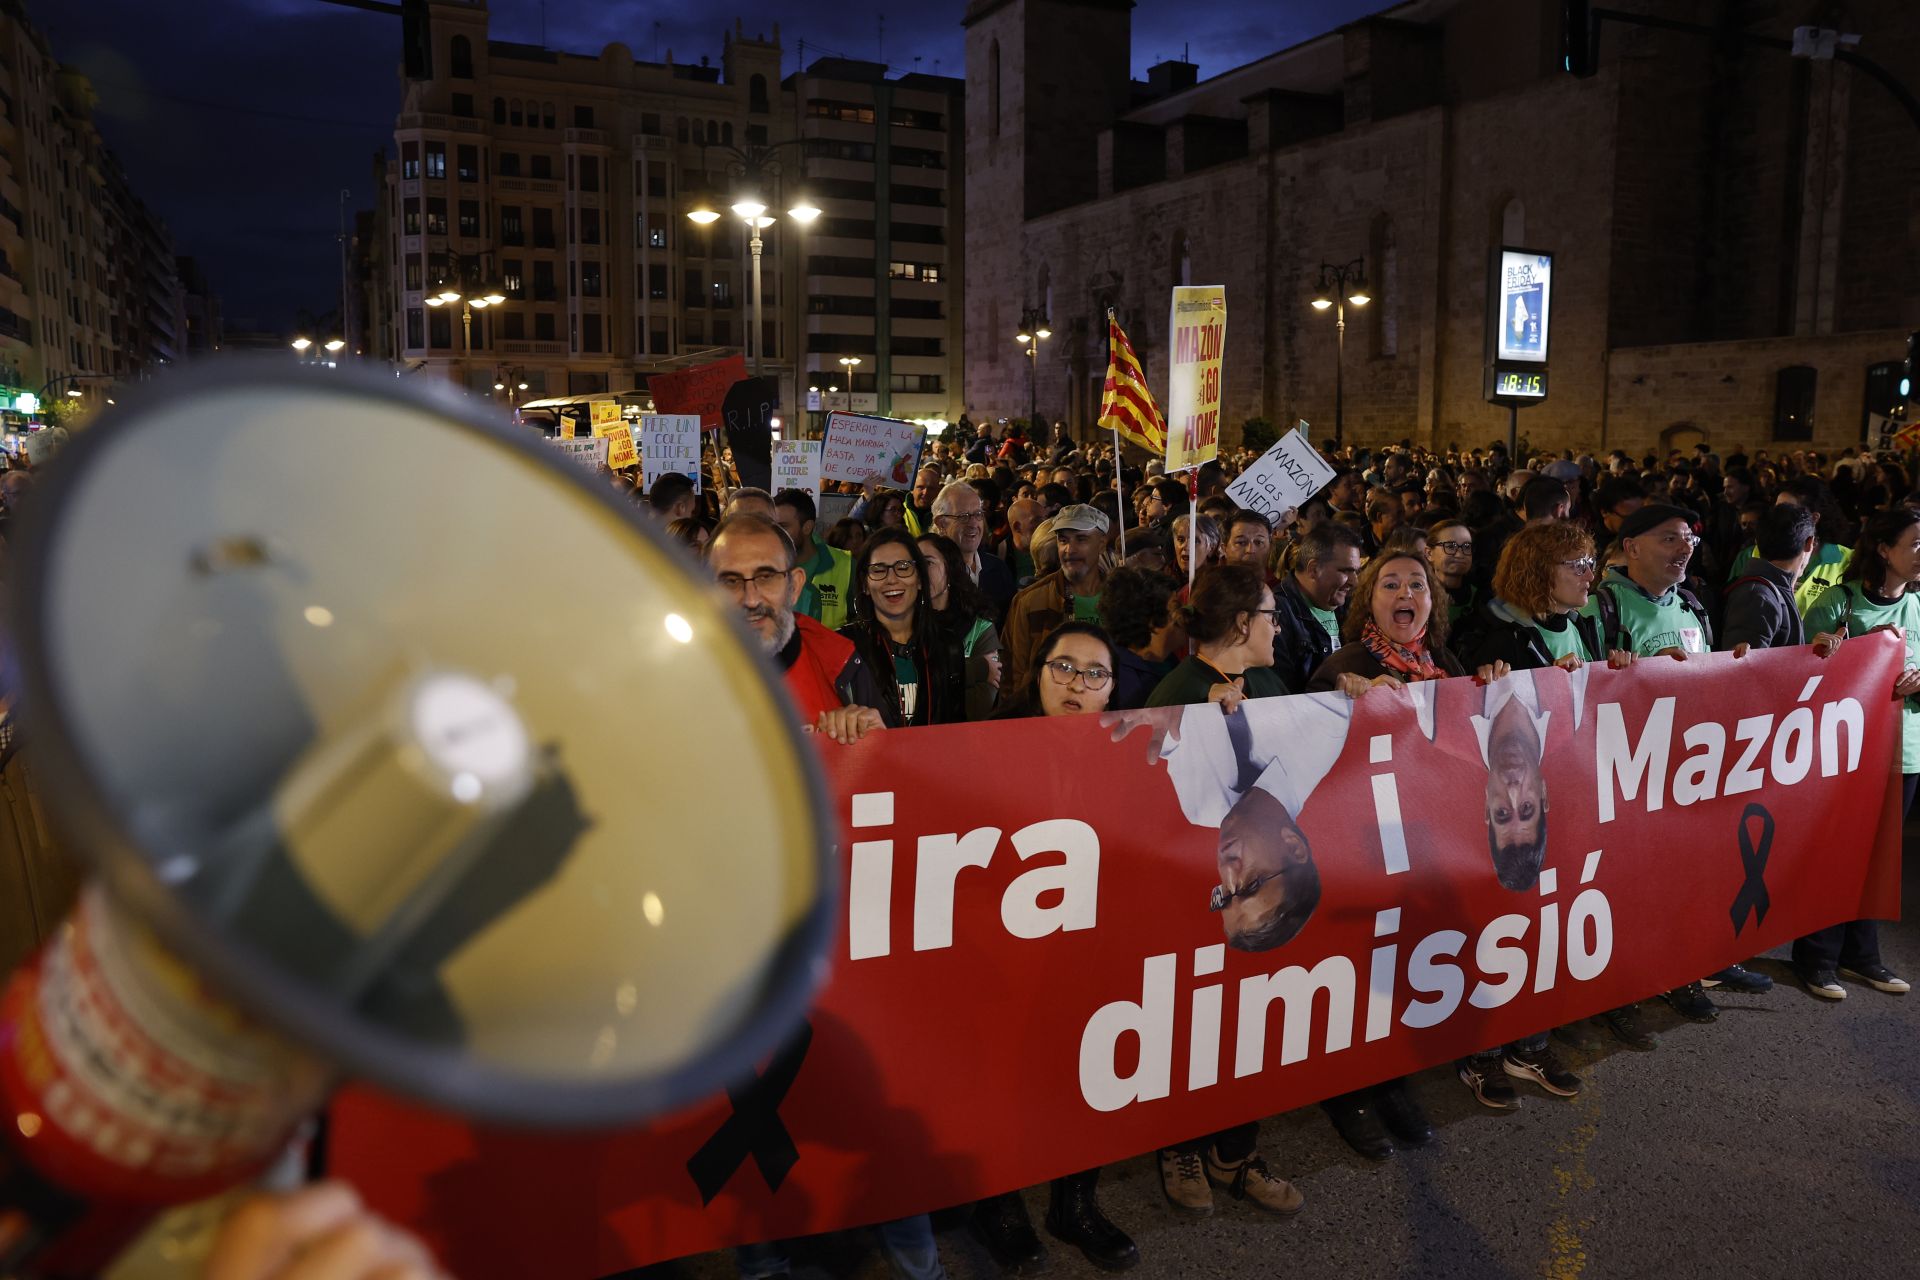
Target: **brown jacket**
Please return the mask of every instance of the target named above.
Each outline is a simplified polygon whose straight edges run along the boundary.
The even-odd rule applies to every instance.
[[[1003,641],[1010,669],[1004,688],[1019,691],[1025,689],[1028,675],[1042,642],[1051,631],[1072,616],[1071,599],[1063,576],[1058,570],[1035,581],[1015,595],[1008,609]]]

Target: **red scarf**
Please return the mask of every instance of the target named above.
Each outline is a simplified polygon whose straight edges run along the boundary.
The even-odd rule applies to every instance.
[[[1400,645],[1388,637],[1370,617],[1364,625],[1360,640],[1370,655],[1386,668],[1409,681],[1444,679],[1445,672],[1436,665],[1426,647],[1424,629],[1409,647]]]

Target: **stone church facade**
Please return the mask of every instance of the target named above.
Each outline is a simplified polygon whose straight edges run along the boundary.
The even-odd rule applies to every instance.
[[[1245,419],[1309,420],[1316,440],[1333,433],[1336,348],[1334,314],[1310,308],[1321,265],[1363,260],[1371,303],[1347,310],[1343,419],[1348,440],[1480,444],[1507,434],[1507,411],[1483,399],[1489,251],[1504,242],[1555,253],[1549,399],[1520,412],[1520,435],[1554,447],[1824,447],[1857,443],[1920,316],[1920,124],[1888,89],[1848,65],[1691,33],[1603,25],[1598,73],[1579,79],[1561,67],[1560,5],[1533,0],[1416,0],[1201,81],[1190,63],[1160,63],[1144,84],[1130,79],[1130,0],[972,0],[966,15],[966,405],[975,418],[1025,415],[1028,367],[1013,336],[1027,308],[1045,309],[1053,331],[1034,368],[1040,412],[1090,434],[1105,368],[1105,307],[1115,307],[1158,392],[1166,385],[1169,288],[1181,282],[1227,286],[1226,443]],[[1620,7],[1781,38],[1826,10],[1810,0],[1641,0]],[[1862,53],[1893,72],[1920,66],[1920,7],[1903,0],[1855,0],[1847,20]]]

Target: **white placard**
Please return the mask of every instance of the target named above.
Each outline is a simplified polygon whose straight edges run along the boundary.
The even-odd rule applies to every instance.
[[[689,476],[694,481],[696,493],[701,490],[701,417],[697,414],[670,414],[666,415],[643,415],[640,420],[639,443],[644,488],[650,490],[657,479],[666,474],[676,472]]]
[[[873,478],[883,487],[908,490],[912,483],[926,435],[925,427],[907,421],[848,413],[836,412],[829,415],[822,452],[821,479],[861,483]]]
[[[1303,429],[1308,425],[1303,421],[1272,446],[1228,487],[1227,495],[1240,507],[1257,511],[1276,523],[1291,511],[1295,511],[1334,479],[1335,471],[1310,444]]]
[[[586,437],[582,438],[553,437],[549,440],[561,454],[578,465],[590,471],[596,471],[606,462],[609,440],[605,437]]]
[[[772,489],[776,494],[785,489],[801,489],[808,493],[818,502],[821,486],[821,472],[822,440],[776,440],[773,445],[772,464]]]

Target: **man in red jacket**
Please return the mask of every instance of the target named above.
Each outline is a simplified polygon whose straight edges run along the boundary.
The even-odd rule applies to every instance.
[[[707,562],[720,586],[740,605],[747,623],[784,676],[787,690],[800,709],[806,729],[849,744],[882,727],[879,686],[849,641],[795,610],[806,580],[790,538],[777,523],[761,514],[740,512],[723,519],[707,548]]]

